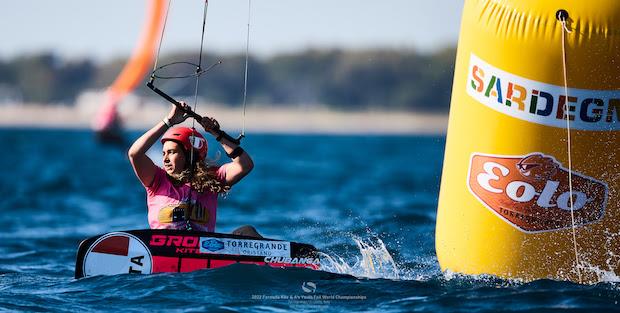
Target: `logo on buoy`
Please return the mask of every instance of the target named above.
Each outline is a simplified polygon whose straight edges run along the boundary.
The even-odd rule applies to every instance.
[[[499,112],[529,122],[565,129],[567,117],[571,122],[571,128],[582,130],[595,130],[599,131],[620,130],[620,92],[616,90],[592,90],[572,88],[565,90],[564,86],[553,85],[521,77],[495,67],[487,63],[471,53],[466,90],[467,94],[480,103]]]
[[[478,200],[493,212],[518,229],[525,232],[540,232],[556,230],[572,227],[571,209],[573,213],[575,227],[595,222],[603,217],[608,197],[608,187],[605,183],[573,171],[572,175],[572,194],[569,187],[569,172],[554,157],[540,153],[532,153],[524,156],[504,156],[477,154],[472,155],[469,169],[468,182],[469,189]]]

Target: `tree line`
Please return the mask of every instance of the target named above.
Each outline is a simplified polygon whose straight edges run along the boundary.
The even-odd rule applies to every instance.
[[[248,79],[247,102],[274,105],[310,105],[319,104],[342,110],[362,110],[367,109],[400,110],[426,112],[445,112],[449,106],[455,55],[453,47],[424,55],[413,51],[379,50],[357,51],[329,50],[309,50],[293,54],[279,55],[265,59],[250,57],[248,61]],[[98,64],[91,60],[65,60],[49,52],[37,55],[23,56],[8,60],[0,60],[0,100],[17,94],[23,103],[72,103],[80,92],[89,89],[104,89],[114,80],[123,67],[126,60],[120,59]],[[233,106],[243,102],[245,55],[204,55],[202,65],[203,69],[222,61],[200,77],[199,95],[207,100]],[[189,96],[194,94],[195,79],[190,77],[179,79],[156,79],[156,86],[176,96]],[[161,77],[191,76],[195,70],[194,65],[184,63],[164,67],[155,74]],[[181,61],[195,63],[197,56],[184,52],[178,52],[160,58],[159,65]],[[134,92],[145,95],[153,95],[143,84]]]

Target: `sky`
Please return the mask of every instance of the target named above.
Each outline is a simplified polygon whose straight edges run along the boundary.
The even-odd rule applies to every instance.
[[[250,54],[265,57],[283,53],[292,53],[312,48],[338,48],[351,49],[380,48],[413,49],[424,52],[431,52],[457,43],[463,1],[453,0],[386,0],[380,1],[358,0],[320,0],[306,1],[284,0],[251,0],[250,21]],[[44,52],[52,52],[67,58],[89,58],[100,61],[129,56],[137,43],[146,14],[147,0],[101,0],[97,1],[73,0],[2,0],[3,4],[0,13],[0,58],[4,59]],[[209,0],[205,42],[206,52],[224,53],[245,51],[248,14],[248,0]],[[161,52],[199,49],[203,9],[203,0],[172,0]]]

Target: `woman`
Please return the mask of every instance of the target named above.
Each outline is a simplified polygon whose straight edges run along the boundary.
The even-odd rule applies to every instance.
[[[171,127],[186,120],[189,116],[184,112],[190,109],[182,102],[182,109],[174,105],[167,117],[145,133],[133,143],[128,152],[129,159],[138,178],[145,187],[147,192],[148,219],[151,229],[185,229],[215,232],[217,201],[218,195],[225,193],[253,169],[253,160],[241,147],[223,137],[216,120],[205,116],[199,122],[205,130],[216,137],[232,161],[219,167],[208,165],[206,161],[207,149],[207,141],[197,130],[184,127]],[[163,169],[155,165],[146,153],[160,136],[163,147]],[[233,234],[257,237],[262,237],[252,226],[246,225],[235,230]]]

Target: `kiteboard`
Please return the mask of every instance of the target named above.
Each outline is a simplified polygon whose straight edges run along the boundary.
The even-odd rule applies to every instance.
[[[217,268],[239,263],[285,268],[290,267],[300,267],[317,270],[321,268],[317,249],[313,245],[265,238],[258,238],[228,234],[179,230],[157,229],[138,230],[112,232],[88,238],[80,243],[77,254],[75,272],[75,278],[103,275],[168,273],[187,272],[204,269]]]

